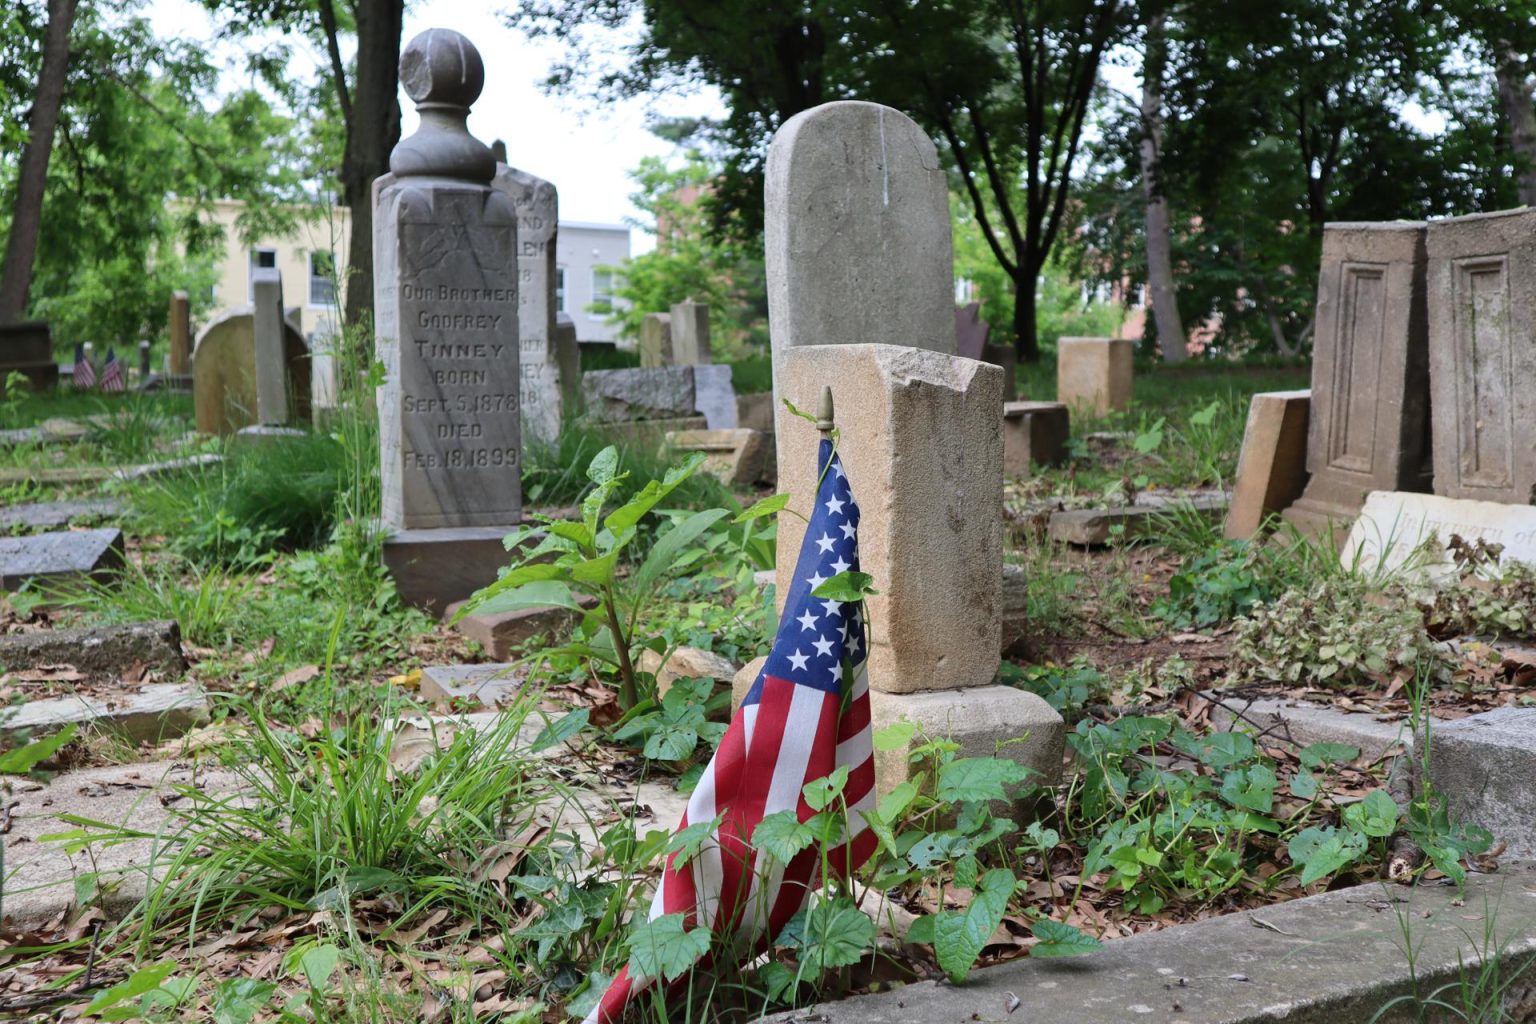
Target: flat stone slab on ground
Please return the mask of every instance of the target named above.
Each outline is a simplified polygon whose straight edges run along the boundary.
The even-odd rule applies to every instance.
[[[56,731],[71,724],[120,735],[134,743],[158,743],[177,738],[209,722],[209,707],[206,693],[196,683],[159,683],[142,685],[134,692],[104,698],[84,694],[32,700],[13,709],[0,709],[0,737],[23,735],[33,738]]]
[[[173,619],[149,622],[91,628],[49,630],[0,636],[0,668],[11,670],[46,665],[68,664],[94,681],[118,678],[135,667],[160,672],[172,678],[178,677],[188,669],[182,650],[179,626]]]
[[[0,529],[11,529],[22,528],[40,530],[52,529],[65,526],[78,519],[100,519],[119,515],[123,509],[123,503],[117,499],[103,499],[31,503],[0,508]]]
[[[764,1018],[775,1024],[962,1024],[973,1021],[1049,1024],[1123,1024],[1140,1021],[1186,1024],[1243,1024],[1284,1021],[1288,1024],[1335,1024],[1374,1021],[1390,1024],[1421,1020],[1409,1002],[1378,1018],[1374,1015],[1395,998],[1415,990],[1424,995],[1469,976],[1475,980],[1481,951],[1496,950],[1507,981],[1536,953],[1536,871],[1508,864],[1494,875],[1472,874],[1464,890],[1430,882],[1416,888],[1369,884],[1109,942],[1100,950],[1083,957],[1024,959],[972,972],[962,986],[925,982]],[[1510,1020],[1529,1021],[1536,1005],[1529,972],[1522,984],[1511,984],[1504,992]],[[1406,928],[1416,953],[1412,972],[1404,950]]]
[[[1265,697],[1243,697],[1212,691],[1203,695],[1216,702],[1211,717],[1212,724],[1224,729],[1248,728],[1272,738],[1287,740],[1299,748],[1322,742],[1346,744],[1358,748],[1363,756],[1372,761],[1413,748],[1413,733],[1407,721],[1391,722],[1360,712],[1347,712],[1305,701]]]
[[[1144,533],[1155,524],[1157,516],[1167,514],[1177,506],[1185,503],[1195,511],[1210,519],[1220,519],[1226,512],[1228,500],[1226,495],[1218,493],[1202,493],[1182,496],[1145,495],[1136,505],[1097,509],[1062,510],[1051,514],[1048,527],[1049,537],[1055,541],[1084,546],[1106,545],[1116,534],[1114,527],[1125,527],[1119,536],[1126,537]]]
[[[1430,728],[1430,777],[1436,791],[1447,797],[1452,821],[1470,821],[1489,829],[1496,840],[1508,843],[1507,857],[1536,860],[1536,708],[1505,707]]]
[[[492,709],[509,704],[521,690],[527,678],[527,667],[514,664],[497,663],[493,664],[429,666],[422,669],[420,692],[424,699],[439,704],[448,705],[455,701],[474,700],[485,708]]]
[[[1436,580],[1456,573],[1446,546],[1453,534],[1469,542],[1479,540],[1502,545],[1501,560],[1513,560],[1536,565],[1536,507],[1404,492],[1372,491],[1367,497],[1363,508],[1348,534],[1340,557],[1344,565],[1365,568],[1408,569]]]
[[[72,583],[119,568],[125,563],[122,530],[113,527],[91,530],[51,532],[19,537],[0,537],[0,589],[15,591],[28,581],[50,585]]]

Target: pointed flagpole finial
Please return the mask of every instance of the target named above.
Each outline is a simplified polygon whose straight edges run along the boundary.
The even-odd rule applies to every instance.
[[[824,385],[820,395],[817,413],[817,429],[825,434],[834,429],[834,408],[832,391],[829,385]]]

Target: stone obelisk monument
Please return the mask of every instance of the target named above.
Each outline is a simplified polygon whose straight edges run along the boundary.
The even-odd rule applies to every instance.
[[[490,149],[468,133],[465,120],[484,83],[483,60],[467,38],[451,30],[433,29],[420,34],[401,51],[400,81],[422,117],[417,132],[397,145],[390,157],[391,173],[376,180],[373,191],[376,352],[387,373],[378,394],[386,561],[404,601],[436,612],[492,581],[508,559],[501,539],[521,522],[517,211],[508,195],[491,187],[497,163]]]

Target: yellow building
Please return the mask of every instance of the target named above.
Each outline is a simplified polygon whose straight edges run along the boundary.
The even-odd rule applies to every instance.
[[[223,228],[224,254],[216,266],[218,276],[213,287],[213,317],[252,301],[250,278],[254,267],[275,267],[282,275],[284,308],[299,311],[303,334],[308,338],[329,333],[341,322],[339,272],[345,267],[350,229],[349,210],[343,206],[296,207],[297,227],[287,235],[262,237],[250,242],[243,240],[237,222],[245,204],[234,199],[215,201],[209,219]]]

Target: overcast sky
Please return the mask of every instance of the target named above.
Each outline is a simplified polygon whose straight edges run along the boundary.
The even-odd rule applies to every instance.
[[[470,114],[469,129],[486,144],[499,137],[507,143],[509,163],[555,183],[559,191],[561,219],[613,223],[638,215],[628,198],[634,186],[627,176],[644,155],[669,155],[674,148],[645,130],[648,108],[644,100],[598,108],[586,99],[547,96],[538,85],[561,54],[558,43],[531,40],[505,25],[493,10],[501,5],[464,0],[426,0],[407,7],[402,45],[424,29],[444,26],[464,33],[478,46],[486,65],[486,89]],[[159,36],[212,41],[218,24],[193,0],[152,0],[145,10]],[[718,115],[722,110],[718,97],[708,92],[666,96],[649,109],[669,115]],[[239,51],[226,42],[213,49],[239,76]],[[418,117],[402,92],[403,133],[414,132]],[[310,52],[296,75],[313,76],[320,54]],[[637,253],[653,247],[648,237],[636,231],[631,240]]]

